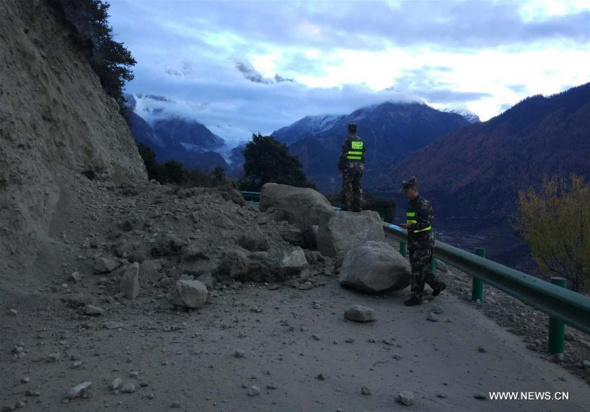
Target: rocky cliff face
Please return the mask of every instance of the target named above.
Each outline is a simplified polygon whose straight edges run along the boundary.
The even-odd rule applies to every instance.
[[[69,31],[45,0],[3,0],[0,4],[0,275],[3,290],[15,284],[5,280],[16,279],[26,281],[26,274],[33,268],[37,254],[45,246],[61,242],[51,232],[52,221],[68,218],[60,215],[60,204],[72,196],[67,182],[83,174],[91,178],[116,182],[137,182],[146,180],[145,169],[124,119],[119,115],[117,103],[102,90],[99,80],[86,60],[84,55],[73,43]]]

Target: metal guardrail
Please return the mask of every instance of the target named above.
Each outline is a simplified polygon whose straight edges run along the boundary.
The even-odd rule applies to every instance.
[[[564,323],[590,335],[590,297],[566,289],[564,278],[553,278],[552,283],[543,280],[516,270],[485,258],[485,250],[479,249],[474,254],[442,242],[435,241],[434,258],[431,263],[431,271],[435,270],[435,259],[438,259],[472,276],[474,282],[472,300],[483,299],[483,283],[488,284],[551,316],[550,317],[549,350],[552,353],[562,353],[564,345]],[[384,231],[400,242],[400,251],[405,257],[407,254],[407,232],[399,226],[383,222]],[[257,194],[259,199],[261,193],[253,192],[245,192],[249,197]]]
[[[435,241],[434,256],[448,264],[473,276],[474,278],[498,289],[547,314],[552,318],[561,321],[586,333],[590,334],[590,298],[530,275],[524,273],[477,255],[468,252],[440,241]],[[399,226],[383,223],[384,230],[394,238],[403,243],[407,242],[407,233]]]
[[[261,193],[260,192],[256,192],[242,191],[242,195],[246,201],[257,202],[259,202]]]

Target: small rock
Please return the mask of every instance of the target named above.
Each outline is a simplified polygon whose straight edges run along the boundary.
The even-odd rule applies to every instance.
[[[104,323],[104,327],[107,329],[120,329],[124,327],[124,325],[122,322],[108,321]]]
[[[11,352],[16,355],[20,355],[24,353],[24,348],[22,346],[18,345],[14,347]]]
[[[374,321],[376,318],[375,312],[370,308],[364,306],[358,305],[354,305],[347,309],[344,314],[346,319],[357,322],[367,322]]]
[[[268,384],[266,388],[269,390],[276,390],[277,388],[276,386],[272,384]]]
[[[25,396],[32,397],[37,397],[41,396],[41,393],[38,391],[27,390],[25,393]]]
[[[123,382],[121,378],[116,378],[111,382],[110,387],[112,390],[116,390],[120,388]]]
[[[133,383],[127,382],[129,383],[125,383],[121,388],[121,392],[124,393],[134,393],[136,390],[135,386]]]
[[[108,273],[112,272],[113,271],[119,267],[119,263],[113,260],[114,259],[104,258],[100,258],[95,261],[94,270],[94,272],[99,274]]]
[[[28,384],[30,382],[30,378],[28,377],[23,377],[20,382],[22,383],[20,384]]]
[[[439,398],[443,399],[449,397],[445,394],[441,393],[437,393],[437,395],[435,395]]]
[[[9,309],[8,313],[10,315],[8,316],[16,317],[18,315],[18,311],[14,309]]]
[[[398,394],[397,401],[402,404],[406,406],[409,406],[413,404],[414,400],[414,394],[411,392],[407,391],[403,391]]]
[[[321,380],[322,381],[326,379],[324,374],[322,373],[321,373],[317,375],[316,378],[317,380]]]
[[[584,369],[589,370],[590,370],[590,360],[583,360],[582,365]]]
[[[438,314],[442,314],[444,312],[444,308],[442,306],[438,305],[434,305],[431,310],[433,313]]]
[[[136,262],[129,266],[123,275],[120,282],[120,291],[124,297],[128,299],[135,300],[140,293],[139,276],[139,263]]]
[[[362,395],[366,395],[367,396],[372,394],[369,388],[365,386],[363,386],[362,385],[361,390]]]
[[[432,322],[437,322],[439,321],[439,317],[435,314],[436,313],[430,312],[427,318],[427,320],[431,321]]]
[[[103,314],[105,310],[97,306],[91,305],[87,305],[85,308],[85,314],[88,316],[99,316]]]
[[[244,358],[245,356],[245,352],[246,354],[245,350],[236,350],[234,354],[235,357],[238,358]]]
[[[58,353],[51,353],[53,354],[49,354],[46,359],[48,361],[46,362],[54,363],[58,361],[61,357],[62,356]]]
[[[208,295],[207,287],[199,281],[195,280],[179,280],[172,286],[171,290],[172,300],[175,305],[187,307],[188,308],[197,309],[205,305]]]
[[[75,283],[79,283],[80,282],[82,277],[81,276],[79,272],[75,271],[70,276],[69,280]]]
[[[259,387],[252,385],[254,386],[250,386],[248,390],[248,395],[254,397],[252,396],[256,396],[260,395],[261,391]]]
[[[482,400],[487,400],[487,396],[483,394],[475,394],[474,397],[475,399]]]
[[[92,382],[84,382],[79,384],[74,387],[66,394],[66,398],[72,400],[70,399],[74,399],[87,396],[90,389],[92,385]]]
[[[312,338],[317,341],[321,340],[320,336],[316,334],[312,334]]]
[[[483,353],[487,352],[486,351],[485,347],[483,346],[479,346],[478,348],[478,352]]]
[[[448,267],[443,261],[436,259],[436,269],[442,272],[443,273],[447,273],[448,271]]]
[[[139,372],[137,371],[131,371],[130,373],[130,377],[133,378],[137,378],[139,374]]]
[[[312,283],[309,281],[308,281],[304,283],[299,285],[298,288],[300,290],[310,290],[314,288],[313,283]]]

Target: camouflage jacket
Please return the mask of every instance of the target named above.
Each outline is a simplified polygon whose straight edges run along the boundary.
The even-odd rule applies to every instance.
[[[416,242],[426,247],[432,247],[434,244],[434,235],[432,230],[414,233],[432,226],[434,218],[434,213],[430,202],[419,195],[415,200],[409,202],[408,207],[408,213],[416,213],[412,219],[417,222],[408,226],[408,242],[409,246]]]

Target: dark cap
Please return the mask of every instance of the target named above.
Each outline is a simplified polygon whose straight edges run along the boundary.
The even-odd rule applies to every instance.
[[[355,123],[349,123],[348,126],[348,130],[351,132],[355,133],[357,130],[357,124]]]
[[[418,182],[416,177],[412,176],[406,180],[405,179],[402,183],[402,187],[401,191],[403,192],[409,189],[414,187],[418,187]]]

